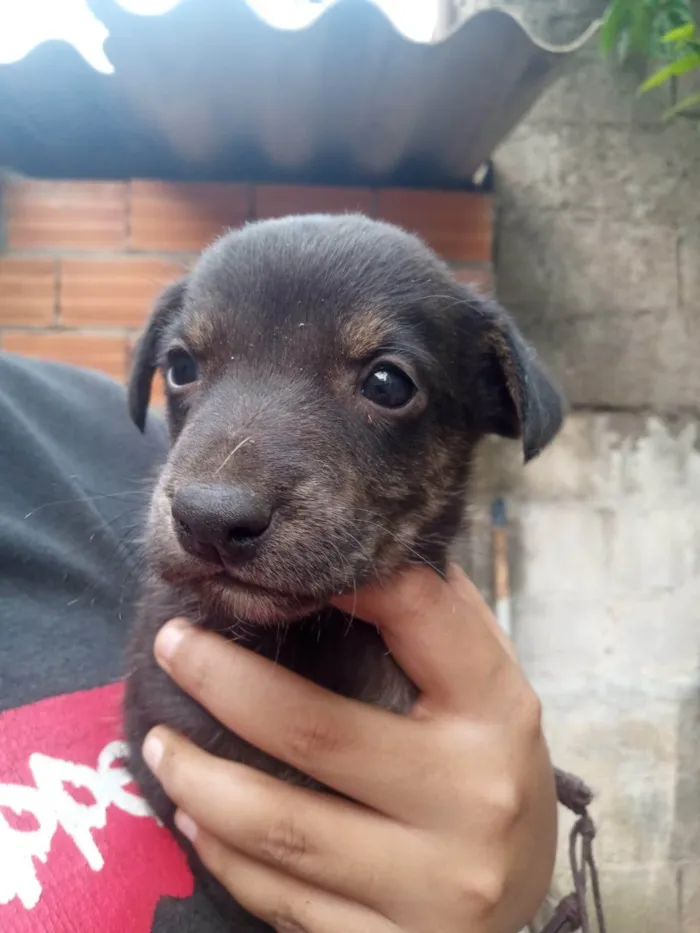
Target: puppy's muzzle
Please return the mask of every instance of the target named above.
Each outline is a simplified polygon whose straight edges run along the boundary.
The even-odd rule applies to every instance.
[[[274,511],[272,504],[260,495],[245,487],[220,484],[191,483],[182,487],[175,492],[172,502],[172,514],[178,539],[185,550],[202,559],[221,564],[240,563],[255,557],[270,529]]]

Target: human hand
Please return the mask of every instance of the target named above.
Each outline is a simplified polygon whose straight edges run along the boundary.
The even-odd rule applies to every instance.
[[[515,933],[531,920],[547,893],[556,850],[556,799],[553,774],[541,728],[539,702],[514,659],[510,645],[477,590],[459,569],[452,567],[445,581],[426,568],[410,568],[385,587],[371,586],[352,599],[338,598],[336,604],[379,626],[390,651],[421,692],[411,715],[403,717],[331,694],[291,672],[222,638],[175,621],[162,629],[156,641],[156,658],[173,679],[227,727],[259,748],[351,798],[346,800],[290,785],[245,766],[215,758],[164,727],[155,727],[144,742],[144,756],[178,808],[175,822],[193,844],[204,864],[243,906],[281,932],[336,933]]]

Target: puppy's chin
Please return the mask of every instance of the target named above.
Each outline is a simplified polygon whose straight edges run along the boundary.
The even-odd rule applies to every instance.
[[[264,558],[240,565],[208,562],[184,549],[173,527],[169,499],[158,489],[152,501],[147,538],[147,548],[151,569],[156,576],[173,586],[185,596],[195,597],[200,609],[199,618],[208,620],[207,624],[222,629],[232,629],[238,622],[266,626],[282,625],[303,619],[325,608],[335,595],[354,592],[370,580],[386,578],[418,551],[396,533],[387,537],[370,561],[365,553],[356,554],[356,561],[345,560],[342,569],[336,566],[316,567],[312,574],[302,560],[296,567],[289,555],[281,562]]]
[[[192,584],[203,604],[213,609],[213,616],[222,620],[230,620],[234,625],[236,621],[268,626],[281,625],[300,620],[322,609],[329,599],[291,594],[269,590],[238,581],[223,575]]]
[[[301,593],[281,581],[278,588],[247,569],[245,577],[238,575],[235,569],[209,563],[187,553],[180,545],[170,525],[156,529],[152,524],[148,538],[151,569],[155,575],[182,592],[194,595],[202,610],[201,616],[222,628],[229,628],[240,622],[264,625],[286,624],[303,618],[323,608],[337,591],[331,586],[324,588],[314,587],[314,592]],[[340,591],[346,588],[341,585],[336,589]]]
[[[183,552],[165,555],[161,550],[159,558],[152,567],[157,576],[181,590],[188,591],[195,596],[203,611],[202,616],[225,628],[238,622],[244,622],[265,625],[284,624],[301,619],[319,610],[328,603],[334,591],[330,591],[326,594],[304,594],[273,589],[263,585],[238,578],[222,568],[217,569]]]

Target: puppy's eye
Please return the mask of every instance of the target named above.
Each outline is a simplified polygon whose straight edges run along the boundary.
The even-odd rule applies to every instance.
[[[396,409],[406,406],[416,393],[416,386],[408,375],[396,365],[391,363],[381,363],[376,366],[367,377],[361,390],[363,396],[378,406],[390,409]]]
[[[199,377],[199,370],[196,360],[185,350],[180,348],[176,348],[168,352],[166,378],[169,386],[174,389],[180,388],[197,381]]]

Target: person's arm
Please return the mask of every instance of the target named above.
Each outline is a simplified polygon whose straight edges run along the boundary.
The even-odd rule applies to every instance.
[[[173,678],[229,728],[257,746],[352,799],[345,800],[289,785],[241,765],[216,759],[162,726],[152,731],[145,742],[145,755],[178,808],[177,825],[191,839],[204,863],[242,905],[280,931],[334,933],[515,933],[532,919],[545,896],[553,869],[556,845],[556,799],[553,773],[541,728],[539,703],[484,601],[462,572],[452,567],[446,582],[427,569],[413,568],[385,587],[370,587],[344,607],[379,625],[390,651],[422,692],[411,716],[403,717],[330,694],[267,660],[219,638],[177,622],[165,627],[156,640],[156,656]]]

